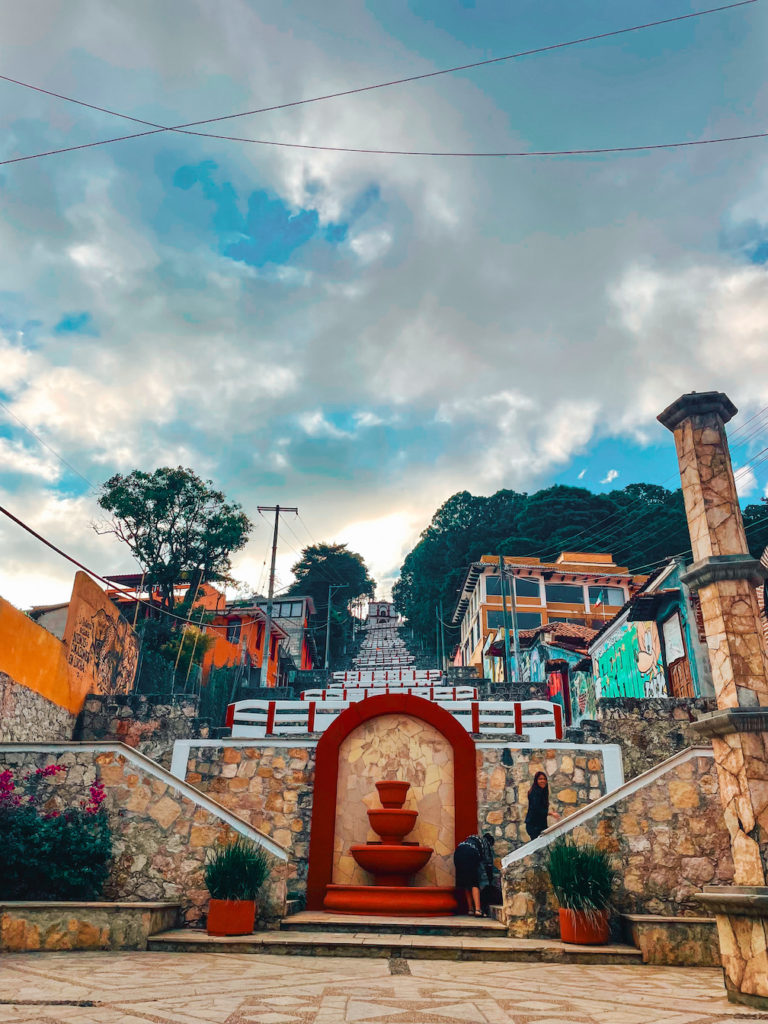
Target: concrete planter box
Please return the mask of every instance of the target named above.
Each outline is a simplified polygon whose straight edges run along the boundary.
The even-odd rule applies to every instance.
[[[146,950],[149,935],[174,928],[178,921],[180,904],[165,902],[64,902],[42,901],[9,901],[0,903],[0,952],[21,952],[67,950]]]

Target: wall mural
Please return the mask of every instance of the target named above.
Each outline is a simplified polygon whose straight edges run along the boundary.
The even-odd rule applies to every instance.
[[[139,649],[138,638],[130,625],[100,588],[82,572],[76,574],[64,638],[69,666],[72,672],[87,684],[90,691],[112,695],[131,692],[138,663]]]
[[[668,696],[663,664],[659,632],[655,622],[633,622],[624,624],[607,638],[593,653],[595,669],[595,688],[597,697],[628,697],[647,698]]]
[[[591,672],[577,671],[572,671],[569,678],[572,719],[573,724],[577,725],[583,718],[592,719],[597,718],[597,712],[595,688],[595,682]]]

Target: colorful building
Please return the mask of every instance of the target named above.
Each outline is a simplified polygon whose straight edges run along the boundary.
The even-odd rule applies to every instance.
[[[293,595],[273,601],[272,618],[285,634],[287,639],[283,645],[284,652],[289,655],[294,669],[305,671],[314,668],[318,661],[314,630],[311,624],[312,617],[316,615],[316,607],[311,596]],[[250,602],[265,612],[268,602],[265,597],[253,597]]]
[[[506,601],[502,601],[502,582],[498,556],[486,555],[468,567],[459,590],[459,597],[453,616],[453,623],[460,627],[460,664],[476,666],[482,672],[483,656],[489,636],[504,627],[504,605],[512,628],[513,603],[519,631],[524,631],[553,623],[564,622],[598,629],[613,617],[639,588],[647,577],[634,575],[626,569],[615,564],[610,554],[590,552],[562,552],[554,562],[546,563],[535,557],[504,556]],[[508,590],[514,580],[514,603]]]
[[[680,697],[689,698],[714,695],[698,598],[680,581],[686,564],[673,559],[647,581],[644,587],[599,631],[590,644],[589,653],[593,661],[596,697]]]
[[[280,668],[280,645],[288,642],[290,636],[273,617],[270,629],[269,650],[266,679],[262,679],[261,670],[263,663],[267,616],[264,610],[257,605],[228,605],[221,611],[216,613],[211,622],[204,625],[205,632],[214,637],[214,644],[206,651],[202,664],[204,682],[208,677],[212,668],[222,668],[240,665],[244,668],[244,685],[275,687],[283,683]]]

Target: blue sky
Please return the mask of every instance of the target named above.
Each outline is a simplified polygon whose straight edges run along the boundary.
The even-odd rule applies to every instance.
[[[99,571],[131,569],[125,553],[90,528],[97,515],[92,488],[114,472],[180,462],[211,478],[255,515],[258,527],[235,569],[247,588],[259,586],[270,529],[254,514],[257,503],[299,505],[304,523],[284,535],[278,569],[285,584],[298,547],[312,537],[345,540],[364,553],[386,592],[400,563],[437,506],[456,490],[535,489],[558,481],[603,490],[640,480],[676,483],[672,441],[654,417],[684,390],[723,389],[749,415],[768,401],[768,141],[651,154],[519,160],[403,158],[296,151],[167,133],[0,168],[0,247],[12,257],[0,269],[0,400],[83,475],[72,473],[0,407],[0,501]],[[175,124],[396,78],[702,9],[690,0],[646,0],[630,8],[603,0],[409,0],[260,3],[230,0],[224,9],[195,0],[106,6],[94,0],[19,5],[6,20],[0,73],[157,123]],[[764,131],[768,7],[758,5],[447,76],[209,126],[209,130],[255,138],[373,148],[458,150],[541,149],[631,145]],[[130,133],[125,121],[0,82],[0,158]],[[66,598],[70,569],[1,523],[0,593],[22,605]],[[754,501],[766,490],[765,466],[743,476],[745,499]],[[734,453],[739,466],[766,444],[758,434]]]

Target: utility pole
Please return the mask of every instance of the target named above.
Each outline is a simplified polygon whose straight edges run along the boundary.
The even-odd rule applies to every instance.
[[[500,576],[500,583],[502,602],[502,609],[505,651],[505,682],[509,684],[511,680],[509,631],[510,632],[506,593],[506,571],[504,565],[503,557],[500,553],[498,556]]]
[[[277,505],[272,507],[260,506],[256,507],[259,513],[274,512],[275,516],[272,547],[265,629],[264,644],[259,682],[262,687],[268,686],[268,670],[271,635],[271,628],[275,579],[275,569],[278,535],[279,520],[280,512],[288,512],[298,514],[298,508],[288,508]]]
[[[441,598],[439,605],[440,633],[441,665],[442,671],[446,671],[445,644],[445,640],[443,616],[443,602]]]
[[[329,585],[328,590],[328,601],[327,616],[326,635],[325,658],[324,668],[328,672],[330,659],[330,632],[331,616],[332,596],[334,591],[345,588],[349,585],[343,584],[338,585]]]

